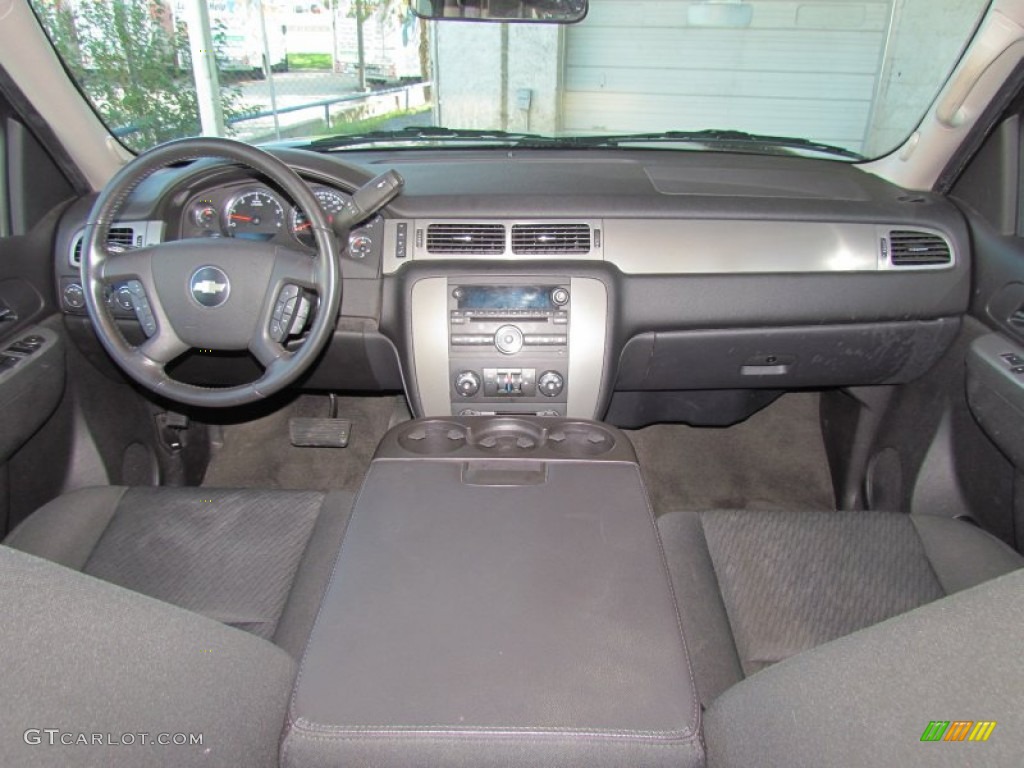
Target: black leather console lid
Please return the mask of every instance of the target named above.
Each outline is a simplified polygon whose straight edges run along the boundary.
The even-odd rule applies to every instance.
[[[282,757],[284,766],[372,765],[379,766],[680,766],[702,764],[697,704],[663,554],[636,464],[625,462],[551,462],[539,464],[544,481],[507,486],[464,483],[465,461],[378,460],[373,463],[356,507],[297,680]]]

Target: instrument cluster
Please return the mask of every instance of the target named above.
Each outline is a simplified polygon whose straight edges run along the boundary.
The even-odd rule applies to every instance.
[[[181,238],[210,237],[228,237],[245,240],[267,241],[274,240],[290,244],[296,242],[308,248],[314,248],[314,238],[310,228],[310,222],[304,211],[293,205],[272,188],[259,184],[242,184],[218,188],[191,198],[186,204],[181,225]],[[346,206],[351,196],[332,187],[315,184],[310,187],[329,221]],[[350,250],[368,247],[364,242],[349,242]]]

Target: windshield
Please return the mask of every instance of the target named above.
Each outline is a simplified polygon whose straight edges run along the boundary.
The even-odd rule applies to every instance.
[[[404,0],[33,0],[34,8],[72,76],[114,134],[135,151],[182,136],[223,135],[254,143],[306,139],[322,150],[377,146],[655,146],[659,148],[801,154],[851,160],[888,154],[913,131],[958,60],[986,8],[987,0],[591,0],[588,16],[575,25],[474,23],[423,20],[413,14]],[[481,4],[510,0],[446,0],[459,13]]]

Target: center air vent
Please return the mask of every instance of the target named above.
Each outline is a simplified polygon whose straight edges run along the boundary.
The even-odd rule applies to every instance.
[[[950,246],[943,237],[932,233],[908,230],[895,230],[890,232],[890,261],[895,266],[911,266],[948,265],[953,261]]]
[[[434,254],[472,254],[501,255],[505,253],[505,226],[500,224],[447,223],[447,224],[430,224],[427,231],[427,252]]]
[[[525,255],[536,254],[588,254],[591,249],[591,227],[586,224],[531,224],[527,225],[515,225],[512,229],[512,253]]]

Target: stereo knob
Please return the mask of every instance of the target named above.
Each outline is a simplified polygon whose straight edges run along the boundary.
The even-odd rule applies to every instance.
[[[480,377],[474,371],[462,371],[456,376],[455,383],[455,388],[461,397],[471,397],[475,395],[479,392],[481,385]]]
[[[551,292],[551,302],[557,306],[563,306],[569,302],[570,295],[567,289],[560,287],[556,287]]]
[[[508,355],[516,354],[522,349],[524,342],[524,338],[522,332],[517,326],[510,325],[500,327],[495,334],[494,341],[495,347],[501,352]]]
[[[549,397],[554,397],[560,395],[564,388],[564,379],[558,372],[552,371],[545,371],[539,378],[537,384],[538,388],[542,395]]]

